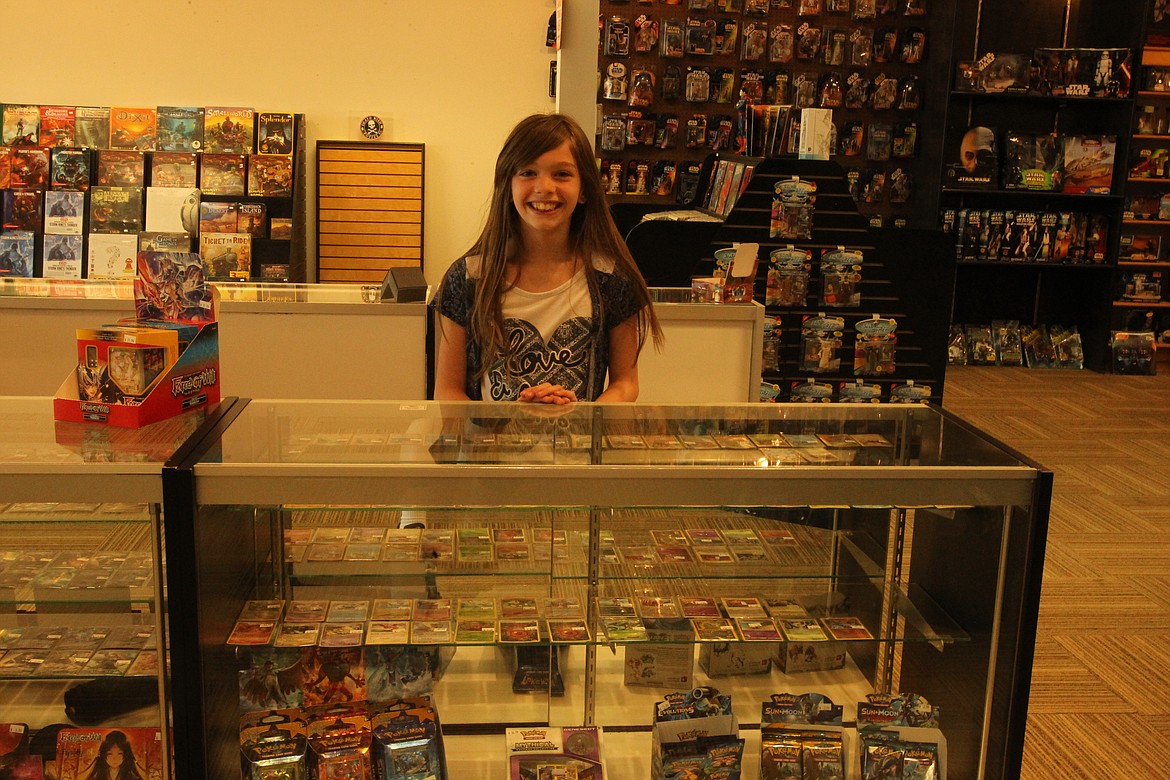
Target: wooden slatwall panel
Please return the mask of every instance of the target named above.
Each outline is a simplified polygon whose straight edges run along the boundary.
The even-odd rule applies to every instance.
[[[391,266],[422,266],[424,149],[422,144],[355,143],[320,141],[318,145],[318,282],[380,283]]]

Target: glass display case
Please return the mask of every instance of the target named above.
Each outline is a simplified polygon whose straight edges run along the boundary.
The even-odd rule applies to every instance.
[[[442,723],[449,777],[509,778],[503,733],[507,727],[600,726],[608,777],[650,778],[655,704],[671,691],[728,693],[744,743],[743,777],[761,777],[761,706],[773,693],[822,694],[842,706],[846,778],[859,776],[858,702],[875,693],[916,693],[938,709],[941,752],[950,778],[1012,777],[1020,762],[1052,475],[933,406],[910,404],[572,405],[255,401],[235,405],[213,445],[168,472],[168,524],[190,531],[182,561],[194,590],[189,616],[200,656],[183,678],[196,688],[185,716],[204,744],[180,763],[196,777],[232,777],[241,771],[239,724],[246,713],[281,708],[296,715],[364,699],[375,708],[399,697],[428,693]]]
[[[166,619],[162,467],[205,419],[202,410],[136,430],[54,421],[52,398],[4,397],[0,399],[0,722],[0,766],[18,777],[81,777],[115,731],[124,736],[142,777],[171,777],[167,736],[170,722],[167,656],[170,640]]]

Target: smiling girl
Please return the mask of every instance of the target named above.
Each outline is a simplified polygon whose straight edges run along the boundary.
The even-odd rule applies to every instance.
[[[645,284],[608,211],[590,143],[577,122],[562,114],[537,114],[524,119],[512,130],[497,159],[487,222],[472,248],[447,270],[432,304],[439,312],[440,333],[434,397],[438,400],[510,400],[554,404],[578,401],[633,401],[638,395],[637,358],[648,337],[659,347],[663,337]]]

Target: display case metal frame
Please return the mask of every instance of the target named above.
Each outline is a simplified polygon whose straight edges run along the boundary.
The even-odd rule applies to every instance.
[[[235,670],[223,670],[223,642],[244,599],[281,594],[280,515],[283,505],[304,504],[412,508],[578,508],[588,514],[589,539],[620,525],[620,511],[672,507],[748,510],[762,517],[796,507],[817,509],[808,516],[832,533],[831,580],[880,582],[880,595],[872,599],[882,631],[864,665],[873,690],[915,692],[942,706],[952,763],[949,777],[1011,777],[1020,767],[1051,486],[1051,473],[939,409],[924,405],[782,404],[705,406],[579,405],[557,414],[516,404],[253,401],[226,418],[210,455],[187,458],[168,471],[167,520],[195,530],[184,555],[197,588],[186,614],[198,617],[200,671],[190,679],[204,687],[191,693],[188,727],[204,738],[203,753],[183,759],[200,775],[239,760],[233,730],[237,705]],[[619,451],[607,446],[606,432],[675,430],[701,423],[722,430],[885,431],[894,447],[875,464],[785,467],[722,453],[706,462],[660,451]],[[433,446],[471,421],[510,423],[522,417],[533,430],[549,432],[548,445],[519,454],[461,448],[441,452]],[[409,428],[422,434],[423,446],[391,456],[347,452],[344,445],[323,456],[292,445],[315,430],[339,434]],[[596,710],[596,655],[586,655],[584,702],[574,722],[609,726]],[[586,584],[590,596],[602,591],[606,577],[592,543]],[[650,724],[639,722],[616,726],[615,732],[647,732]],[[570,448],[566,436],[575,423],[586,436]],[[247,511],[233,519],[215,518],[225,506]]]

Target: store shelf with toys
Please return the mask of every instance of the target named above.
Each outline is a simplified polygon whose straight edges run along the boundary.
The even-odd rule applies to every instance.
[[[953,263],[944,238],[936,231],[873,228],[859,211],[850,190],[853,182],[837,163],[784,157],[759,159],[746,187],[715,232],[699,266],[711,273],[726,276],[726,263],[736,246],[757,246],[757,269],[744,294],[766,305],[762,399],[769,400],[847,400],[872,402],[942,397],[945,369],[945,333],[950,301],[937,291],[952,289]],[[725,287],[722,300],[731,300]]]

